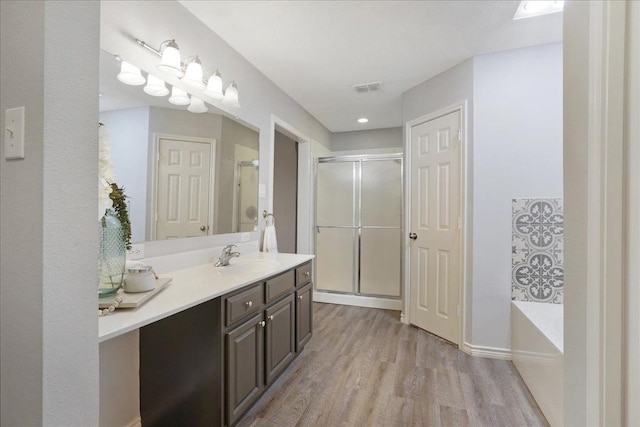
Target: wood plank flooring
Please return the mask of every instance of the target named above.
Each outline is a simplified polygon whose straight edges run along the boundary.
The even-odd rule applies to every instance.
[[[400,324],[398,312],[364,308],[314,303],[314,335],[299,357],[243,418],[238,425],[244,427],[337,426],[548,426],[547,422],[511,362],[469,356],[445,341],[415,327]]]

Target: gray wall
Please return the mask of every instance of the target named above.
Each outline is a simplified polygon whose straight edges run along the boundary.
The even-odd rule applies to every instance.
[[[279,252],[290,253],[296,253],[297,221],[297,199],[298,161],[297,142],[279,132],[275,131],[275,136],[274,159],[274,185],[273,214],[277,221],[276,227]]]
[[[398,148],[403,146],[402,133],[402,127],[391,128],[344,132],[331,133],[331,151],[337,151],[362,150],[389,148]]]
[[[26,105],[26,125],[25,160],[0,161],[0,232],[1,347],[0,425],[98,425],[98,356],[96,302],[97,274],[97,161],[99,2],[17,1],[1,1],[0,6],[0,71],[1,81],[0,110]]]

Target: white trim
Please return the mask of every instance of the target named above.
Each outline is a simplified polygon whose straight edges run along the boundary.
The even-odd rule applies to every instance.
[[[124,426],[122,427],[142,427],[141,417],[139,416],[132,420],[127,424]]]
[[[512,360],[512,353],[510,349],[490,347],[473,345],[463,341],[463,343],[461,350],[470,355],[478,357],[483,357],[502,360]]]
[[[269,160],[271,167],[267,188],[267,210],[272,213],[273,207],[274,170],[273,166],[275,157],[275,132],[276,130],[295,140],[298,145],[298,166],[297,223],[297,253],[304,254],[313,254],[311,233],[313,226],[311,216],[312,173],[311,138],[272,113],[270,123],[270,135]]]
[[[462,348],[466,340],[466,305],[467,291],[470,286],[469,280],[471,276],[468,270],[468,265],[471,256],[468,243],[472,224],[470,212],[471,196],[469,189],[470,172],[469,157],[468,118],[468,101],[465,99],[426,115],[407,121],[404,126],[405,152],[404,162],[405,204],[403,235],[402,242],[404,249],[403,302],[403,312],[400,319],[404,323],[409,324],[410,312],[410,280],[411,266],[410,245],[405,236],[410,232],[411,218],[411,210],[410,206],[411,200],[411,128],[415,126],[454,112],[460,111],[461,145],[460,149],[461,155],[460,181],[461,185],[461,211],[462,223],[460,247],[460,277],[459,304],[460,308],[459,327],[460,327],[458,348]]]
[[[398,311],[402,311],[402,301],[398,299],[389,299],[385,298],[356,295],[341,294],[325,292],[314,291],[313,296],[314,302],[335,304],[373,308],[393,310]]]
[[[207,138],[157,133],[153,133],[149,170],[152,178],[148,189],[149,199],[147,207],[145,237],[150,237],[144,241],[156,241],[156,222],[158,177],[159,147],[159,139],[173,139],[187,142],[206,143],[210,144],[210,171],[209,212],[208,221],[210,229],[207,231],[207,235],[218,234],[214,232],[215,190],[216,161],[217,140],[214,138]]]

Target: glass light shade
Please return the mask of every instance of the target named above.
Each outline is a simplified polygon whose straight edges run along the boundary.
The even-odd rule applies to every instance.
[[[211,75],[208,81],[204,94],[216,100],[223,100],[224,96],[222,89],[222,81],[220,73],[217,71],[212,75]]]
[[[137,86],[144,84],[146,81],[144,77],[143,77],[139,68],[125,61],[121,61],[121,70],[117,77],[120,82],[130,85]]]
[[[203,80],[203,72],[201,62],[196,56],[192,61],[188,63],[184,76],[181,80],[187,85],[199,89],[204,89],[205,87]]]
[[[203,113],[208,111],[207,107],[206,106],[202,100],[194,96],[191,97],[191,102],[187,109],[189,112],[196,113]]]
[[[152,96],[156,96],[158,97],[165,96],[169,94],[169,90],[166,86],[163,80],[153,75],[149,74],[147,78],[147,83],[143,90],[146,93]]]
[[[162,51],[162,56],[160,64],[157,65],[157,68],[162,71],[174,76],[180,77],[184,74],[182,70],[180,54],[178,46],[174,41],[169,41]]]
[[[240,108],[238,92],[237,85],[233,81],[227,88],[224,94],[224,97],[222,101],[223,104],[236,108]]]
[[[171,97],[167,100],[172,104],[181,106],[184,105],[188,105],[190,102],[189,95],[184,91],[174,86],[171,92]]]

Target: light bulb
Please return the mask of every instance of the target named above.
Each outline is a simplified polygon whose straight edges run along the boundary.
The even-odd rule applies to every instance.
[[[172,86],[171,97],[167,100],[172,104],[181,106],[190,104],[190,100],[188,94],[184,91],[174,86],[173,88]]]
[[[191,97],[191,102],[187,109],[189,111],[193,113],[203,113],[208,111],[207,107],[201,99],[194,96]]]
[[[220,73],[217,71],[211,75],[209,79],[205,90],[204,95],[208,96],[216,100],[223,100],[224,96],[222,89],[222,82]]]
[[[224,97],[222,101],[223,104],[236,108],[240,108],[239,100],[239,96],[237,86],[233,81],[227,88],[224,94]]]
[[[137,86],[144,84],[146,80],[142,75],[139,68],[125,61],[122,61],[121,66],[121,70],[117,77],[120,82],[130,85]]]
[[[169,94],[169,90],[166,86],[163,80],[153,75],[149,74],[147,79],[147,83],[143,90],[146,93],[152,96],[156,96],[158,97],[165,96]]]
[[[168,41],[166,45],[162,51],[162,56],[160,64],[156,65],[158,69],[168,74],[175,76],[180,77],[184,74],[182,70],[180,55],[178,46],[175,42],[175,40],[170,40],[172,41]]]
[[[196,57],[192,61],[188,63],[184,76],[181,80],[187,85],[199,89],[204,89],[205,87],[203,80],[203,72],[201,62],[196,55]]]

